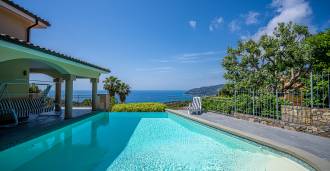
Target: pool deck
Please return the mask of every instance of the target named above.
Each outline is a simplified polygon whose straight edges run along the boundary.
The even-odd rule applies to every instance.
[[[73,108],[73,118],[66,120],[63,117],[63,113],[64,109],[63,108],[60,116],[54,116],[54,112],[45,113],[41,116],[31,115],[28,120],[16,126],[7,128],[5,127],[0,128],[0,152],[6,149],[16,145],[44,134],[49,132],[55,129],[60,128],[67,125],[93,115],[91,108],[82,107]]]
[[[210,126],[242,137],[271,147],[279,150],[293,155],[305,161],[314,167],[319,170],[330,171],[330,138],[327,138],[308,134],[265,125],[258,123],[252,122],[231,117],[220,114],[210,112],[204,113],[200,115],[189,115],[187,110],[168,110],[167,111]]]

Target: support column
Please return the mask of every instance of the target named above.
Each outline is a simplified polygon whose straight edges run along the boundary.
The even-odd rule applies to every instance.
[[[92,111],[96,111],[96,105],[97,91],[97,87],[98,79],[94,78],[91,79],[92,87]]]
[[[74,76],[70,75],[66,77],[65,82],[65,115],[65,119],[69,119],[72,118],[72,111],[73,103],[72,105],[73,91],[73,82],[75,78]]]
[[[61,87],[62,79],[60,78],[56,78],[55,80],[54,78],[55,86],[55,112],[60,112],[61,110]]]

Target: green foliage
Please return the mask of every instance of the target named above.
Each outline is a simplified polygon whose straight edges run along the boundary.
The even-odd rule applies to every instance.
[[[327,70],[328,71],[330,71],[330,29],[328,29],[324,32],[322,32],[310,37],[306,39],[306,43],[311,50],[313,52],[311,53],[312,57],[313,67],[314,71],[319,71],[319,72]]]
[[[233,110],[233,102],[232,97],[226,97],[220,96],[218,97],[206,97],[202,99],[202,107],[204,111],[214,111],[221,112],[227,114],[231,114]]]
[[[29,93],[40,93],[41,91],[38,86],[34,83],[32,83],[29,88]]]
[[[117,92],[119,87],[120,81],[119,79],[113,76],[111,76],[107,78],[103,81],[104,85],[105,86],[103,86],[105,90],[107,90],[109,94],[111,97],[115,96],[115,95]]]
[[[228,96],[232,95],[232,93],[234,89],[234,85],[232,84],[225,84],[221,90],[219,90],[218,95],[219,96]]]
[[[282,98],[278,97],[278,109],[276,114],[276,95],[269,93],[261,93],[254,96],[251,94],[246,93],[242,93],[235,96],[228,96],[210,97],[206,97],[202,99],[202,104],[203,110],[208,111],[214,111],[225,114],[233,114],[234,112],[255,115],[271,118],[280,118],[281,116],[280,106],[290,103]]]
[[[312,73],[312,78],[310,73],[304,77],[301,77],[301,81],[304,87],[300,89],[300,93],[305,94],[303,101],[304,106],[317,106],[319,107],[329,103],[329,97],[327,96],[329,85],[328,75],[326,75],[330,73],[330,29],[327,29],[326,31],[318,33],[318,34],[311,36],[306,39],[305,44],[307,48],[310,52],[311,58],[311,63],[313,72]],[[313,83],[311,85],[311,78]],[[312,92],[314,92],[312,96]]]
[[[130,92],[130,86],[117,78],[113,76],[110,76],[103,81],[104,85],[104,89],[107,90],[110,97],[110,102],[109,111],[111,111],[113,107],[116,103],[116,100],[115,95],[118,94],[121,103],[125,103],[126,99]]]
[[[129,94],[131,92],[130,87],[128,84],[121,82],[120,82],[118,86],[118,90],[117,92],[119,96],[120,101],[121,103],[125,103],[126,99],[126,98]]]
[[[174,109],[183,109],[185,107],[189,106],[189,103],[192,101],[174,101],[176,102],[171,102],[165,103],[167,107],[167,108]]]
[[[84,99],[81,104],[84,106],[92,106],[92,103],[91,99]]]
[[[300,78],[305,76],[309,71],[312,63],[311,52],[311,48],[307,47],[305,41],[310,35],[307,27],[290,23],[287,24],[279,23],[272,35],[263,35],[258,41],[252,40],[243,41],[239,42],[237,48],[228,48],[227,55],[222,62],[222,64],[227,72],[223,75],[229,82],[231,84],[235,85],[235,89],[254,89],[258,90],[262,89],[273,90],[283,90],[283,91],[294,88],[298,88],[302,86]]]
[[[114,105],[111,111],[114,112],[164,112],[166,107],[166,105],[161,103],[129,103],[127,104],[118,104]]]
[[[311,74],[314,75],[303,79],[304,85],[308,85],[303,88],[300,93],[305,95],[304,100],[303,102],[305,106],[311,106],[313,103],[313,106],[322,106],[329,103],[329,98],[328,94],[329,90],[329,85],[328,74],[330,74],[330,72],[321,73],[323,72],[320,73],[315,73]],[[313,84],[311,84],[311,77],[312,79]],[[313,95],[311,95],[311,92],[313,92]],[[310,86],[313,85],[313,87]]]

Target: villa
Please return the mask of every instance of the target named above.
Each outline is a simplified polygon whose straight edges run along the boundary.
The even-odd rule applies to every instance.
[[[61,111],[61,83],[65,81],[65,110],[64,115],[67,119],[72,117],[72,113],[73,81],[77,79],[90,79],[92,86],[92,110],[96,110],[97,85],[101,74],[109,73],[111,70],[72,57],[34,44],[31,41],[31,29],[45,29],[52,25],[47,21],[9,0],[0,0],[0,19],[1,23],[0,28],[0,66],[1,70],[0,75],[0,92],[2,92],[0,99],[5,98],[5,96],[15,99],[20,98],[32,98],[29,94],[29,86],[30,74],[38,73],[45,74],[53,78],[55,85],[55,111]],[[18,120],[28,117],[28,116],[17,113]],[[27,106],[23,106],[20,110],[26,110]]]
[[[311,88],[307,96],[296,91],[279,92],[276,86],[275,94],[268,89],[250,90],[246,92],[242,88],[237,90],[234,84],[232,91],[224,89],[215,91],[218,95],[188,97],[193,101],[155,102],[148,99],[138,103],[124,103],[131,92],[131,86],[114,76],[109,76],[102,81],[107,94],[98,94],[98,85],[101,75],[111,73],[108,69],[50,49],[41,47],[31,42],[31,29],[45,29],[51,26],[49,22],[10,0],[0,0],[0,171],[60,171],[64,170],[77,171],[157,170],[235,170],[275,171],[279,170],[298,171],[330,171],[330,71],[318,75],[311,70],[309,77],[303,77],[311,84],[300,84],[306,89]],[[88,111],[80,114],[75,107],[74,81],[78,79],[88,79],[91,84],[91,95],[88,100]],[[215,31],[223,21],[222,17],[211,22],[208,31]],[[52,82],[32,80],[34,74],[41,74],[51,78]],[[244,53],[254,52],[253,57],[260,55],[258,48],[250,45]],[[282,23],[284,33],[291,34],[291,24]],[[232,59],[239,55],[237,50],[228,50],[228,53],[235,53],[224,58]],[[144,68],[139,71],[156,72],[159,68]],[[197,21],[192,20],[188,23],[192,29],[196,29]],[[196,59],[199,53],[182,55]],[[227,62],[231,65],[239,63],[235,60]],[[292,38],[287,42],[294,44],[296,40]],[[54,96],[50,96],[53,85],[54,85]],[[218,54],[213,51],[201,54]],[[235,73],[240,69],[230,67]],[[247,42],[239,42],[241,47]],[[165,73],[161,66],[160,73]],[[260,14],[249,12],[256,16]],[[287,48],[280,45],[280,49]],[[125,66],[125,70],[131,66]],[[290,73],[294,75],[294,69]]]

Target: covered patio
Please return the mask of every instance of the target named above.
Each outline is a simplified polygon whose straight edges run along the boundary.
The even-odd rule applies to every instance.
[[[7,35],[1,34],[0,37],[0,67],[2,71],[0,74],[0,92],[6,92],[1,94],[0,95],[0,100],[4,98],[14,98],[29,97],[29,86],[30,74],[37,73],[45,74],[53,78],[55,86],[55,112],[61,112],[62,83],[64,82],[65,95],[64,114],[64,119],[69,119],[73,117],[73,82],[77,79],[89,79],[92,86],[92,111],[96,111],[97,84],[98,85],[100,75],[105,74],[110,72],[110,70],[95,65],[48,49],[37,46],[29,42],[23,41]]]

